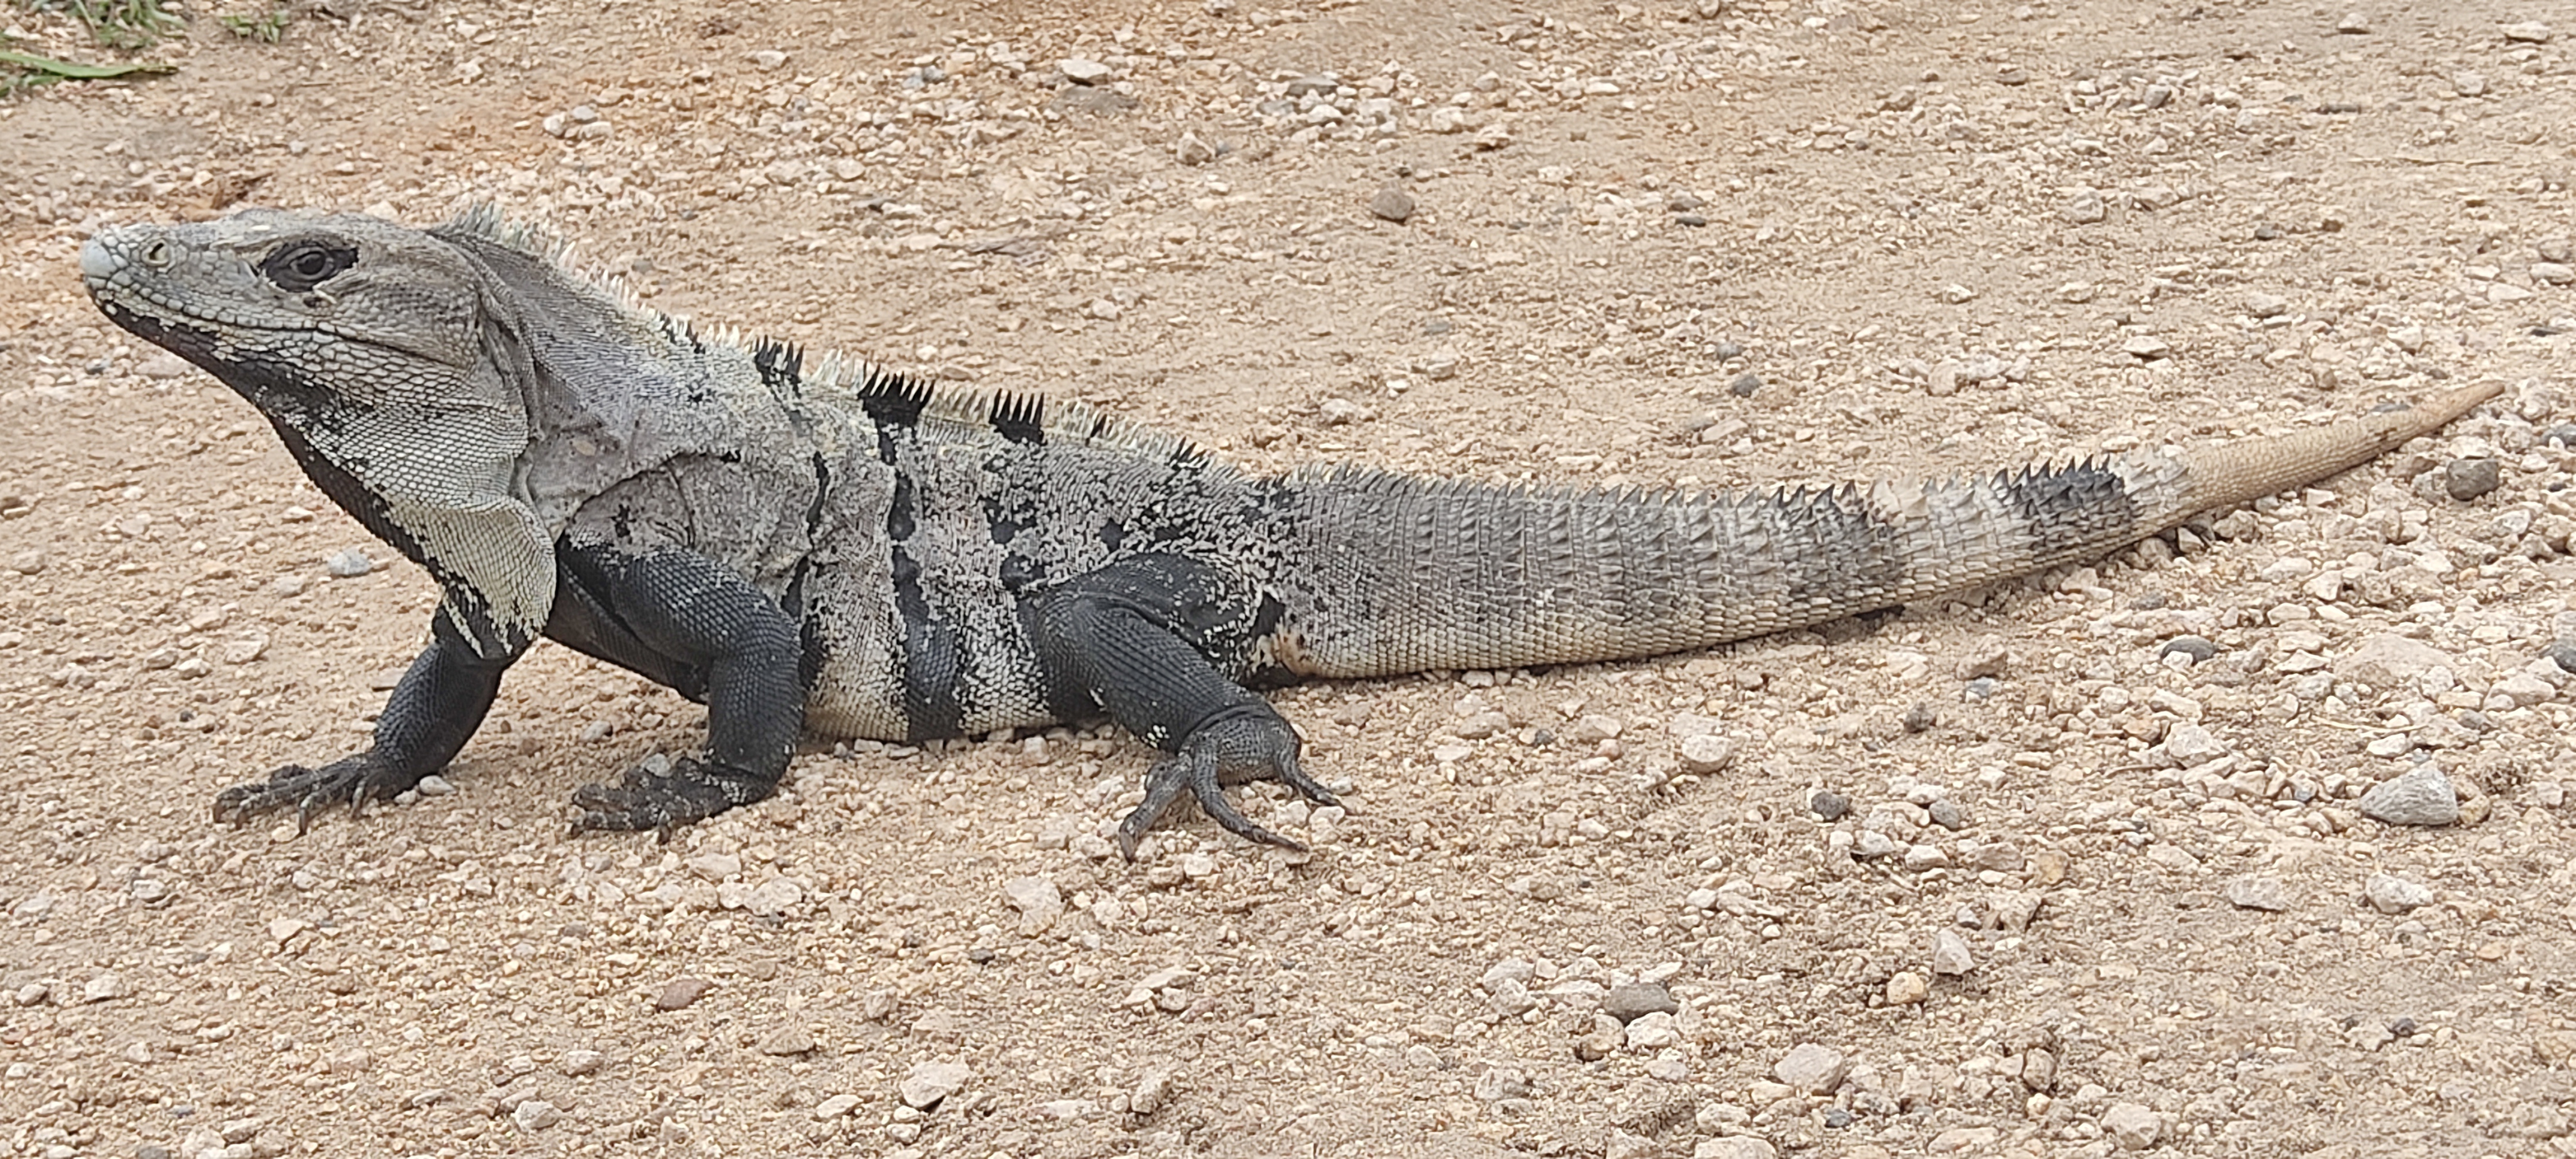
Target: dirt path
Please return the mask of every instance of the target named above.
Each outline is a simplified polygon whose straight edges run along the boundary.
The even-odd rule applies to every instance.
[[[0,1155],[1702,1155],[2576,1155],[2568,694],[2570,470],[2574,428],[2576,20],[2526,0],[2332,10],[2240,3],[1420,5],[987,6],[334,4],[297,9],[275,47],[196,21],[165,80],[43,89],[0,109],[0,789]],[[206,215],[242,199],[435,219],[470,197],[551,221],[656,305],[963,380],[1094,400],[1266,469],[1337,458],[1477,477],[1733,486],[1998,465],[2049,453],[2286,428],[2473,381],[2507,385],[2499,405],[2385,461],[2111,561],[1875,622],[1646,663],[1309,686],[1278,695],[1347,816],[1252,791],[1246,809],[1317,844],[1311,859],[1252,849],[1193,819],[1122,864],[1098,837],[1135,799],[1139,746],[1096,732],[801,757],[790,793],[675,839],[564,837],[569,790],[698,740],[693,706],[548,645],[520,665],[445,794],[367,816],[230,830],[206,820],[220,787],[351,750],[420,637],[432,586],[321,499],[250,410],[217,384],[111,329],[78,292],[74,249],[99,222]],[[2464,815],[2430,829],[2365,818],[2359,797],[2420,763],[2447,775]],[[69,26],[10,7],[28,50],[95,56]]]

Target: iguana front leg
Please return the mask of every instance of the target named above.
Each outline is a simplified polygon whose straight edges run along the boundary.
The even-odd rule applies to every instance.
[[[597,609],[612,617],[630,639],[701,679],[709,724],[705,756],[679,758],[664,772],[630,769],[619,786],[589,785],[572,798],[583,811],[574,830],[661,830],[666,840],[672,828],[770,797],[785,772],[803,722],[804,692],[800,680],[799,626],[774,600],[711,561],[676,550],[629,555],[613,545],[567,546],[564,560]]]
[[[1314,801],[1337,804],[1333,795],[1301,769],[1297,733],[1267,702],[1223,676],[1209,659],[1248,639],[1258,612],[1251,595],[1209,566],[1172,554],[1136,556],[1077,578],[1030,601],[1025,618],[1058,709],[1094,707],[1165,754],[1147,773],[1145,802],[1120,823],[1117,836],[1122,852],[1132,860],[1137,842],[1187,792],[1218,825],[1246,839],[1296,849],[1304,846],[1249,821],[1224,797],[1222,786],[1265,777],[1277,779]]]
[[[315,769],[293,764],[275,770],[267,782],[234,786],[218,795],[213,812],[218,821],[237,822],[293,804],[298,810],[298,833],[305,831],[316,809],[344,800],[356,813],[370,800],[390,800],[446,766],[479,727],[494,700],[502,675],[518,653],[489,658],[477,654],[444,605],[432,621],[432,642],[415,659],[392,692],[379,717],[369,749]]]

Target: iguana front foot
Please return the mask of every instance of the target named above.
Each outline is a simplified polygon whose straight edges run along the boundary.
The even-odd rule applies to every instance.
[[[220,792],[212,811],[217,822],[239,823],[290,805],[296,806],[299,835],[307,831],[313,813],[334,803],[346,802],[355,816],[369,800],[390,800],[417,784],[421,774],[407,773],[371,750],[345,757],[317,769],[291,764],[273,771],[266,782],[237,785]]]
[[[775,791],[775,781],[751,772],[690,757],[674,760],[667,771],[657,772],[641,767],[627,771],[620,786],[587,785],[575,792],[572,802],[585,811],[573,824],[572,831],[657,831],[666,843],[676,828],[765,799]]]
[[[1334,795],[1304,772],[1299,761],[1299,741],[1286,721],[1266,711],[1224,717],[1204,723],[1172,754],[1156,761],[1145,776],[1146,800],[1118,825],[1117,840],[1123,856],[1134,861],[1137,843],[1187,792],[1211,820],[1230,832],[1252,841],[1304,852],[1305,846],[1248,820],[1224,795],[1222,786],[1274,778],[1319,804],[1339,804]]]

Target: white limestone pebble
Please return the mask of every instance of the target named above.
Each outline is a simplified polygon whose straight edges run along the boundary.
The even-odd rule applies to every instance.
[[[2358,807],[2364,815],[2390,825],[2435,826],[2452,824],[2460,818],[2459,800],[2453,785],[2437,766],[2427,762],[2374,787],[2361,798]]]

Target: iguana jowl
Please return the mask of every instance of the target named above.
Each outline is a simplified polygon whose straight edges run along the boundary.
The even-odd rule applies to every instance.
[[[1119,829],[1127,848],[1186,792],[1229,831],[1285,845],[1228,804],[1219,785],[1271,776],[1320,801],[1331,796],[1299,769],[1296,732],[1244,683],[1269,676],[1365,676],[1644,657],[1808,626],[2105,554],[2198,514],[2326,477],[2445,424],[2497,391],[2466,387],[2419,407],[2195,452],[2136,451],[1994,474],[1838,488],[1702,494],[1491,485],[1328,466],[1268,478],[1241,473],[1185,444],[1067,404],[925,384],[858,363],[690,326],[570,270],[554,240],[480,209],[425,232],[371,217],[250,210],[211,223],[111,228],[83,246],[79,267],[96,304],[120,326],[207,369],[258,407],[321,490],[440,582],[430,641],[392,693],[368,750],[315,769],[292,765],[217,798],[218,817],[392,797],[448,763],[482,722],[507,667],[542,635],[676,689],[709,707],[705,755],[576,793],[580,829],[668,829],[772,794],[800,732],[917,741],[1106,715],[1165,753],[1146,776],[1147,799]]]

